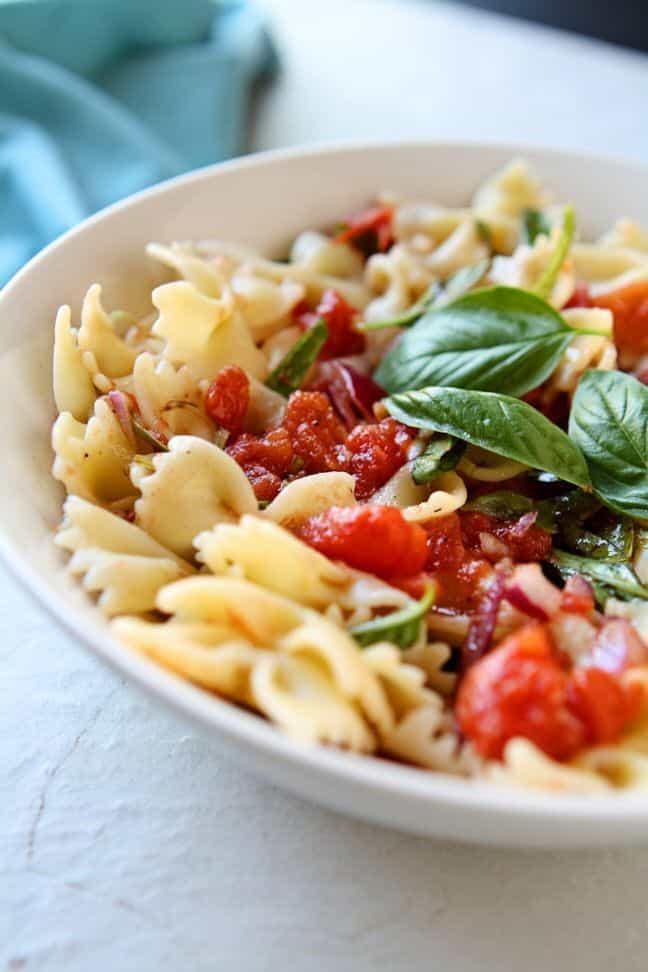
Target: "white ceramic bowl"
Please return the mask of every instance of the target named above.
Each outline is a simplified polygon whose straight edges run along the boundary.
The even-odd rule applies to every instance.
[[[571,846],[632,844],[648,840],[648,796],[570,797],[497,789],[365,757],[293,744],[264,721],[206,694],[120,646],[110,635],[98,612],[64,571],[64,559],[51,540],[61,512],[62,490],[51,477],[50,427],[55,414],[51,390],[51,351],[54,314],[60,303],[70,303],[77,313],[86,288],[96,280],[103,285],[108,305],[139,311],[148,309],[153,270],[143,251],[147,241],[214,237],[249,243],[269,252],[284,247],[301,228],[322,225],[364,203],[380,189],[455,205],[464,204],[480,181],[516,154],[525,156],[560,199],[574,202],[585,234],[599,233],[618,216],[633,216],[648,225],[648,169],[637,164],[517,146],[419,143],[333,147],[270,153],[213,167],[166,183],[108,209],[69,232],[29,263],[0,294],[0,441],[4,472],[0,480],[0,551],[13,571],[69,632],[139,686],[204,727],[238,761],[299,795],[366,819],[427,835],[506,845]]]

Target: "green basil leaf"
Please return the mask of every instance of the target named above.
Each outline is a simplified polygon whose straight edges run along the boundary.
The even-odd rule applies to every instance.
[[[580,380],[573,401],[569,424],[569,433],[586,457],[594,490],[603,502],[618,512],[648,522],[648,388],[634,378],[619,371],[589,370]]]
[[[565,207],[562,229],[551,258],[534,289],[535,293],[542,298],[548,298],[552,291],[573,240],[575,229],[575,215],[572,206]]]
[[[422,454],[415,459],[412,466],[412,479],[419,485],[428,482],[440,473],[454,469],[466,450],[466,443],[449,435],[435,438],[430,441]]]
[[[307,373],[315,361],[328,336],[328,329],[325,321],[321,318],[316,324],[301,336],[266,379],[265,383],[267,387],[286,397],[300,388]]]
[[[576,554],[610,562],[626,562],[631,556],[634,543],[634,532],[632,524],[627,518],[615,518],[597,529],[596,524],[590,524],[587,529],[581,524],[571,519],[565,519],[560,526],[560,544]]]
[[[481,281],[490,266],[490,260],[484,259],[474,264],[459,269],[448,279],[443,287],[437,281],[430,286],[416,304],[400,315],[386,320],[363,323],[360,330],[369,331],[395,327],[409,327],[415,323],[431,308],[443,306],[455,300],[469,291]]]
[[[539,235],[549,236],[551,232],[551,225],[546,217],[541,211],[533,209],[527,209],[523,211],[521,219],[521,241],[531,246]]]
[[[375,374],[375,380],[390,392],[418,389],[430,385],[441,385],[485,391],[497,391],[518,397],[541,384],[552,373],[575,333],[552,307],[533,294],[518,289],[498,286],[474,291],[445,307],[428,311],[383,358]]]
[[[553,561],[557,566],[561,574],[565,577],[575,574],[580,574],[587,578],[593,583],[599,602],[603,603],[608,596],[616,596],[623,599],[638,598],[648,600],[648,588],[642,585],[635,573],[628,563],[609,563],[578,556],[559,550],[553,549]]]
[[[425,389],[394,395],[384,401],[390,414],[410,426],[448,434],[530,467],[552,473],[567,482],[582,486],[589,486],[589,477],[585,461],[579,449],[564,432],[528,404],[505,395],[454,388],[429,387]]]
[[[402,648],[407,648],[417,639],[422,621],[434,602],[435,598],[435,588],[430,586],[420,601],[409,606],[384,616],[379,617],[350,629],[350,633],[361,646],[366,647],[379,641],[388,641]]]

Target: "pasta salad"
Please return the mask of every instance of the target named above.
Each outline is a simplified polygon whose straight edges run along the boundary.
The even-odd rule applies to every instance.
[[[144,318],[104,307],[98,283],[89,288],[77,323],[64,305],[55,320],[53,474],[68,492],[56,542],[124,645],[221,698],[260,714],[297,741],[332,745],[454,775],[553,791],[591,793],[648,788],[648,232],[624,219],[594,244],[581,241],[573,208],[556,203],[523,161],[515,160],[479,188],[465,209],[383,196],[353,215],[332,214],[331,226],[298,234],[285,261],[271,260],[245,246],[215,240],[149,244],[148,255],[166,270],[169,281],[151,291],[153,312]]]

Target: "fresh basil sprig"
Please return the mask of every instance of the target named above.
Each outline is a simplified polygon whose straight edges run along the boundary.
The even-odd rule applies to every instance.
[[[548,298],[553,289],[567,255],[573,239],[575,230],[575,216],[573,207],[567,206],[564,212],[562,228],[554,250],[547,266],[541,275],[534,289],[536,294],[543,298]]]
[[[622,599],[638,598],[648,600],[648,588],[642,585],[631,566],[627,563],[611,563],[570,554],[560,550],[554,550],[552,555],[553,561],[564,578],[576,574],[581,574],[592,582],[598,602],[603,605],[609,596],[616,596]]]
[[[466,443],[448,435],[434,437],[428,444],[422,454],[415,459],[412,465],[412,478],[416,484],[420,485],[428,482],[440,473],[454,469],[466,450]]]
[[[643,521],[648,521],[648,388],[632,377],[619,371],[590,370],[581,378],[574,397],[569,422],[569,435],[582,451],[587,461],[594,490],[604,503],[618,512]]]
[[[384,401],[391,415],[410,426],[445,433],[530,467],[548,472],[567,482],[584,487],[589,487],[589,474],[582,453],[564,432],[528,404],[508,396],[480,391],[473,391],[457,388],[429,387],[424,389],[394,395]]]
[[[396,327],[408,327],[414,324],[430,309],[444,306],[452,302],[469,291],[481,281],[489,268],[490,260],[484,259],[474,264],[461,268],[448,278],[444,286],[435,281],[412,307],[398,316],[384,320],[363,323],[359,328],[364,331],[370,331]]]
[[[485,391],[496,391],[519,397],[536,387],[549,377],[576,333],[550,305],[532,293],[514,288],[498,286],[474,291],[438,310],[434,309],[425,314],[382,359],[375,376],[376,380],[390,392],[418,389],[430,385],[441,385]]]
[[[328,329],[325,320],[321,319],[298,339],[266,379],[265,383],[267,387],[286,397],[300,388],[307,373],[315,361],[328,336]]]
[[[537,237],[541,235],[549,236],[551,232],[551,226],[548,220],[542,211],[533,209],[527,209],[523,211],[521,219],[521,240],[528,245],[533,245]]]
[[[402,648],[407,648],[417,639],[422,621],[434,603],[435,597],[435,588],[430,585],[420,601],[384,616],[375,618],[370,621],[350,629],[350,633],[362,648],[381,641],[390,642]]]

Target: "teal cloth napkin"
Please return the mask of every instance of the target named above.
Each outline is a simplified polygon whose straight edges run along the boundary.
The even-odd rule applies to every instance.
[[[44,245],[89,214],[133,192],[181,172],[229,157],[240,151],[248,102],[254,83],[273,74],[277,60],[262,18],[249,3],[206,0],[0,0],[0,286]]]

